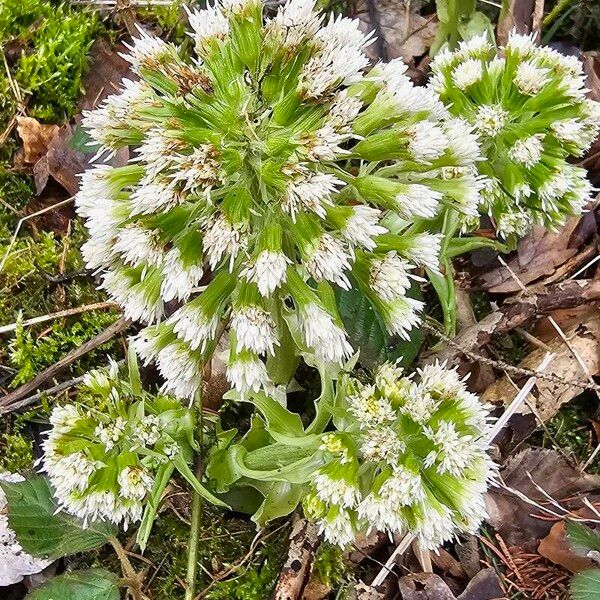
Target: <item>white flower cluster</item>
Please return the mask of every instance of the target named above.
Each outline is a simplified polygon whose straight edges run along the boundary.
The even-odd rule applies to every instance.
[[[536,222],[554,230],[562,225],[568,215],[580,213],[587,206],[592,188],[586,177],[586,171],[566,161],[570,155],[581,156],[597,137],[600,127],[600,104],[586,97],[585,78],[582,65],[576,57],[564,55],[549,47],[535,45],[533,34],[528,36],[512,32],[506,46],[497,51],[484,34],[461,43],[455,52],[441,51],[432,62],[433,77],[431,85],[455,116],[466,119],[477,129],[486,160],[480,163],[480,172],[490,180],[482,192],[484,207],[494,219],[497,231],[505,237],[523,236]]]
[[[5,513],[6,505],[6,497],[0,486],[0,588],[20,582],[25,576],[35,574],[43,570],[52,563],[51,559],[36,558],[25,552],[19,543],[15,533],[9,526],[8,517]],[[7,473],[0,473],[0,480],[14,483],[24,481],[23,477],[17,474]]]
[[[91,234],[83,249],[88,266],[102,271],[103,287],[124,309],[126,317],[148,323],[134,343],[141,358],[156,362],[170,394],[191,398],[199,388],[201,370],[227,323],[230,330],[229,381],[242,393],[270,386],[264,358],[276,352],[287,327],[294,325],[293,339],[323,362],[340,363],[353,353],[332,297],[334,285],[346,289],[356,283],[367,294],[392,333],[405,337],[418,322],[423,304],[406,296],[417,266],[437,270],[441,236],[407,231],[415,219],[434,219],[442,202],[453,205],[468,217],[476,214],[482,182],[473,165],[481,158],[473,127],[450,116],[432,91],[412,85],[400,60],[378,65],[366,76],[362,73],[368,62],[364,50],[373,38],[358,31],[358,22],[347,18],[326,18],[315,11],[315,0],[290,0],[266,21],[260,0],[222,1],[189,15],[197,58],[184,62],[175,46],[141,32],[125,56],[140,79],[123,81],[123,90],[86,115],[84,122],[101,157],[129,145],[135,154],[128,165],[114,169],[101,164],[85,173],[75,202]],[[391,232],[380,223],[386,212],[403,218],[399,231]]]
[[[102,520],[118,524],[123,523],[125,527],[141,518],[145,501],[153,488],[155,471],[160,465],[170,461],[181,450],[168,431],[169,420],[174,414],[165,412],[165,408],[183,410],[174,399],[161,398],[156,402],[149,396],[139,400],[134,397],[127,383],[120,379],[118,371],[113,363],[110,370],[92,371],[86,375],[80,394],[85,403],[56,406],[51,413],[50,422],[51,428],[43,444],[44,455],[42,460],[43,470],[47,473],[58,506],[87,523]]]
[[[475,533],[486,515],[483,496],[497,469],[487,454],[489,426],[488,410],[473,393],[468,392],[455,371],[437,363],[418,370],[418,381],[404,375],[401,368],[386,362],[375,374],[373,385],[365,385],[351,378],[347,383],[346,393],[339,405],[346,415],[337,417],[338,431],[324,435],[321,450],[326,462],[310,483],[311,492],[304,502],[305,512],[318,522],[321,531],[330,542],[344,546],[352,542],[358,533],[374,529],[392,534],[412,533],[426,549],[434,549],[460,533]]]

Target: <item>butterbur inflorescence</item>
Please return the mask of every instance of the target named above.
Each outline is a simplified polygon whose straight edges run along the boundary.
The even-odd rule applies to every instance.
[[[412,86],[400,61],[377,65],[364,76],[367,59],[363,50],[373,39],[359,31],[357,21],[340,17],[327,19],[314,11],[314,0],[291,0],[266,19],[259,0],[225,0],[189,15],[197,58],[186,62],[174,46],[142,32],[126,56],[140,80],[124,80],[122,91],[85,116],[84,123],[102,157],[128,145],[136,148],[128,165],[116,168],[100,165],[85,173],[77,198],[78,212],[85,218],[91,236],[83,249],[88,266],[103,271],[103,286],[131,319],[147,322],[134,343],[141,358],[155,361],[166,382],[164,390],[180,397],[192,397],[201,385],[201,370],[226,325],[230,331],[228,378],[241,393],[271,386],[264,358],[277,352],[286,337],[324,363],[340,363],[353,353],[336,308],[334,289],[358,286],[369,298],[392,333],[405,337],[417,322],[422,303],[407,296],[417,266],[437,270],[440,236],[409,227],[417,220],[436,217],[440,203],[449,203],[468,216],[476,214],[482,180],[475,173],[474,162],[481,157],[471,125],[450,116],[432,91]],[[387,225],[381,222],[386,213],[397,216]]]
[[[153,488],[157,471],[188,450],[186,429],[191,431],[191,415],[177,400],[163,396],[154,396],[132,389],[130,383],[121,378],[115,362],[107,369],[93,371],[87,374],[79,392],[78,403],[54,407],[50,417],[51,428],[44,443],[43,469],[47,474],[58,506],[88,523],[100,520],[122,524],[126,527],[141,518],[145,502]]]
[[[352,542],[358,533],[373,529],[390,533],[413,534],[425,548],[434,549],[457,534],[475,532],[486,515],[483,496],[497,468],[487,454],[490,428],[487,408],[476,395],[468,392],[456,372],[436,363],[418,370],[418,380],[404,375],[401,368],[386,362],[375,374],[373,383],[368,385],[350,378],[338,398],[334,420],[337,431],[324,434],[321,448],[325,463],[310,482],[311,491],[304,501],[306,515],[317,521],[326,539],[343,546]]]
[[[482,194],[484,206],[494,220],[498,232],[505,237],[522,236],[536,223],[553,230],[563,225],[567,216],[580,213],[590,199],[591,186],[586,177],[586,171],[567,162],[569,155],[581,156],[596,138],[600,127],[600,104],[586,97],[585,80],[582,65],[576,57],[563,55],[551,48],[534,44],[533,37],[512,32],[506,46],[498,51],[488,40],[485,34],[461,43],[455,52],[441,51],[432,63],[432,86],[453,114],[466,119],[477,129],[486,161],[480,162],[480,172],[490,179]]]

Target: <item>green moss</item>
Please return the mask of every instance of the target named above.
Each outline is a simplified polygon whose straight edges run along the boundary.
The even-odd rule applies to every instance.
[[[329,543],[323,542],[318,549],[315,559],[314,567],[316,573],[321,581],[326,585],[334,589],[340,585],[344,580],[347,572],[347,566],[344,560],[342,550],[338,547]]]
[[[248,520],[237,518],[205,504],[200,535],[199,562],[206,570],[199,569],[198,592],[207,587],[212,582],[206,571],[215,574],[230,567],[245,557],[256,534],[255,525]],[[177,600],[185,597],[181,582],[185,580],[189,526],[172,512],[166,511],[161,513],[155,524],[145,556],[157,565],[162,564],[150,588],[154,598]],[[244,562],[240,569],[232,572],[230,579],[216,584],[203,597],[209,600],[263,600],[268,597],[277,578],[284,554],[283,548],[287,540],[288,531],[284,529],[269,537],[265,543],[259,545],[248,561]],[[185,505],[177,509],[184,516],[187,509]]]
[[[142,21],[152,23],[153,28],[157,28],[157,32],[160,37],[174,42],[178,44],[190,39],[187,35],[188,27],[183,11],[184,0],[174,0],[170,5],[158,5],[146,7],[138,7],[136,10],[137,17]]]
[[[14,338],[9,347],[9,359],[12,366],[16,369],[16,373],[11,382],[11,387],[15,387],[32,379],[37,373],[56,362],[70,351],[82,345],[114,322],[119,317],[115,311],[93,311],[69,319],[66,323],[59,321],[54,321],[49,332],[40,337],[36,336],[30,329],[25,329],[18,323]],[[81,375],[94,365],[99,353],[112,351],[112,356],[118,359],[118,340],[87,354],[71,368],[72,375]]]
[[[565,454],[573,457],[577,463],[584,464],[595,448],[593,429],[591,424],[597,405],[597,399],[585,394],[575,400],[563,406],[553,418],[546,423],[546,430],[540,431],[531,439],[532,443],[551,448],[560,448]],[[600,473],[600,461],[593,461],[586,470],[591,473]]]
[[[5,168],[0,165],[0,198],[2,206],[0,212],[0,226],[9,224],[13,225],[17,219],[16,215],[11,209],[18,211],[22,210],[32,196],[33,192],[31,178],[25,174],[13,172]]]
[[[88,51],[100,27],[96,12],[73,10],[67,4],[57,5],[46,0],[4,0],[0,4],[0,40],[5,48],[13,50],[8,57],[13,79],[18,83],[22,97],[28,97],[27,110],[29,115],[45,121],[58,122],[72,115],[82,88],[82,77],[88,62]],[[6,89],[7,82],[3,81],[0,86]]]
[[[0,471],[19,472],[31,469],[33,462],[32,443],[30,438],[19,431],[13,433],[5,432],[0,435]]]
[[[7,256],[0,273],[0,324],[15,322],[20,312],[25,319],[65,308],[102,300],[102,295],[96,291],[95,283],[91,278],[85,276],[84,267],[79,249],[85,237],[84,229],[78,222],[74,222],[70,238],[62,239],[52,232],[39,232],[36,238],[29,235],[20,235],[10,248],[11,236],[15,226],[0,226],[0,260]],[[58,285],[53,278],[61,277],[61,267],[66,280]],[[5,220],[9,219],[7,211],[0,208],[0,213]],[[67,249],[63,266],[61,262],[65,244]],[[60,290],[61,297],[57,298],[57,290]]]

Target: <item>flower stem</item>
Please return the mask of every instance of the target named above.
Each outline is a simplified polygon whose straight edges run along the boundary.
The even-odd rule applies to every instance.
[[[198,555],[200,532],[200,528],[202,513],[202,498],[198,492],[192,491],[191,517],[190,534],[189,539],[186,583],[185,600],[193,600],[195,596],[195,588],[198,566]],[[199,422],[198,431],[198,435],[200,446],[200,453],[197,455],[195,463],[195,475],[201,481],[203,467],[201,454],[202,450],[203,425],[202,418],[202,387],[196,395],[195,404]]]

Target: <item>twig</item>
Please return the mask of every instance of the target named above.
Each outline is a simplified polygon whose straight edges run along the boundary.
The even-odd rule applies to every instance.
[[[135,571],[129,559],[125,550],[119,541],[115,536],[110,536],[108,540],[117,555],[121,564],[121,568],[125,579],[125,583],[133,599],[134,600],[148,600],[148,597],[142,592],[143,577]]]
[[[84,376],[80,376],[64,382],[60,383],[41,392],[39,392],[15,403],[11,404],[9,412],[14,412],[39,401],[45,395],[55,395],[77,385],[83,381]],[[0,410],[0,414],[4,411]]]
[[[500,308],[484,318],[476,324],[461,331],[447,347],[436,353],[432,353],[428,358],[428,362],[437,359],[455,364],[461,354],[480,348],[489,342],[494,335],[507,333],[519,327],[540,316],[544,316],[558,309],[567,308],[574,308],[583,304],[600,300],[600,281],[591,279],[585,280],[568,280],[545,287],[535,294],[531,293],[525,297],[520,297],[506,301]]]
[[[386,562],[383,568],[379,572],[371,584],[372,587],[378,587],[384,582],[387,576],[393,569],[396,559],[409,548],[415,538],[414,534],[408,533],[401,541],[399,545],[395,549]]]
[[[516,375],[527,376],[534,376],[540,379],[553,383],[572,387],[578,389],[585,390],[589,389],[600,392],[600,385],[582,380],[572,380],[549,373],[538,373],[531,369],[511,365],[503,361],[488,358],[459,345],[453,340],[425,321],[422,321],[421,326],[440,338],[455,350],[457,355],[462,354],[474,362],[480,362]]]
[[[305,519],[296,517],[290,537],[290,543],[286,561],[281,571],[276,585],[272,595],[272,600],[293,600],[300,599],[309,577],[315,552],[319,544],[319,540],[315,524]]]
[[[553,317],[550,314],[547,318],[550,323],[569,350],[572,355],[575,359],[591,384],[595,385],[594,380],[584,360],[567,338],[563,330]],[[525,295],[530,295],[530,292],[526,288],[519,278],[502,257],[498,256],[499,261],[508,271],[511,276],[519,286]]]
[[[500,432],[506,425],[515,412],[525,400],[536,383],[536,375],[534,375],[525,383],[519,392],[494,425],[490,431],[486,442],[491,443]],[[540,372],[544,371],[555,357],[554,353],[547,353],[537,369]]]
[[[12,392],[0,399],[0,414],[8,413],[12,411],[15,404],[32,392],[39,388],[55,375],[70,365],[89,352],[104,344],[123,331],[129,326],[129,321],[123,317],[121,318],[90,340],[79,347],[74,349],[61,359],[40,373],[31,381],[21,386]],[[20,402],[19,407],[24,406]]]
[[[72,308],[28,319],[20,323],[25,327],[43,323],[96,310],[101,310],[110,308],[119,309],[119,305],[113,302],[100,302]],[[0,326],[0,334],[8,333],[14,331],[17,326],[17,322],[11,324]]]

